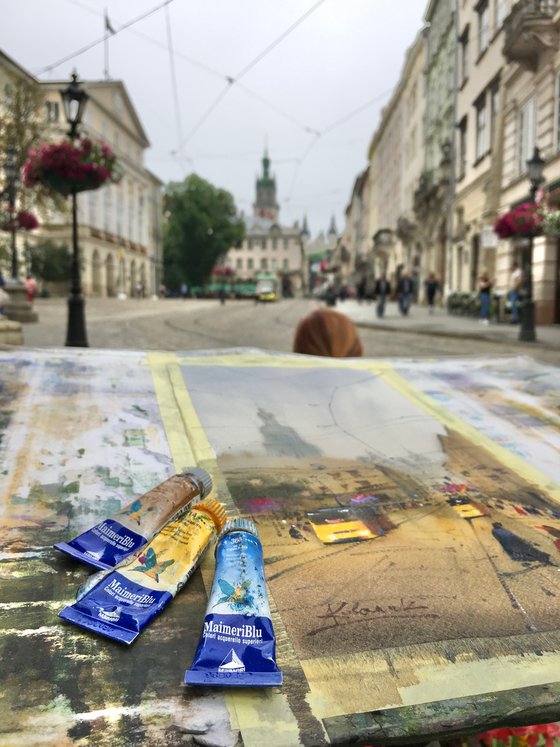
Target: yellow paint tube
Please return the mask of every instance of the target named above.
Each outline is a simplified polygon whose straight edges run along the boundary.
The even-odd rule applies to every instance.
[[[150,543],[125,564],[110,572],[101,571],[99,583],[94,585],[73,604],[66,607],[59,613],[60,617],[79,626],[129,645],[149,623],[173,598],[188,580],[198,565],[206,549],[216,538],[225,524],[225,510],[223,505],[212,499],[204,499],[191,508],[186,514],[168,524],[154,537]]]

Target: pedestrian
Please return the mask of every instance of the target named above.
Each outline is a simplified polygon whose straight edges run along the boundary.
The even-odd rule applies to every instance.
[[[378,318],[382,318],[384,316],[386,300],[387,296],[389,296],[391,292],[390,282],[386,278],[384,271],[376,281],[374,291],[377,302],[376,307],[376,314]]]
[[[0,288],[3,288],[6,284],[6,282],[2,272],[0,269]]]
[[[404,270],[402,273],[397,285],[397,293],[400,313],[404,316],[408,315],[414,291],[414,283],[407,270]]]
[[[297,353],[327,357],[343,358],[350,357],[359,357],[363,355],[363,347],[354,323],[345,315],[332,309],[320,308],[310,313],[299,322],[294,336],[293,351]]]
[[[357,299],[360,304],[364,301],[366,297],[367,285],[367,280],[364,275],[359,281],[356,286],[356,293]]]
[[[493,286],[493,282],[490,278],[489,274],[487,270],[483,270],[479,278],[479,287],[480,313],[479,322],[485,325],[489,324],[491,297],[491,291]]]
[[[518,305],[519,299],[519,294],[522,284],[522,273],[518,263],[514,262],[511,269],[510,289],[508,293],[508,297],[510,302],[510,308],[511,312],[510,321],[511,324],[519,324],[519,309]]]
[[[31,275],[27,275],[25,282],[27,292],[27,296],[29,303],[33,303],[36,291],[37,285],[35,278]]]
[[[425,286],[426,298],[430,314],[432,314],[434,310],[434,304],[436,295],[440,290],[440,283],[436,277],[434,272],[430,272],[425,282]]]

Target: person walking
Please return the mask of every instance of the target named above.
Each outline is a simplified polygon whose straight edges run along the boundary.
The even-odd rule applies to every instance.
[[[518,304],[519,300],[519,294],[522,284],[522,273],[518,263],[514,262],[512,265],[511,272],[510,289],[508,293],[508,297],[510,302],[511,315],[510,320],[510,324],[518,324],[520,320],[519,315],[519,308]]]
[[[378,318],[382,318],[384,315],[386,300],[387,296],[389,296],[391,292],[391,288],[390,283],[387,279],[385,273],[382,273],[376,281],[374,290],[376,299],[377,299],[376,312]]]
[[[434,306],[436,294],[440,291],[440,283],[436,277],[434,272],[430,272],[428,277],[425,282],[425,288],[426,298],[430,314],[432,314],[434,310]]]
[[[479,323],[487,325],[489,324],[490,311],[491,293],[493,282],[490,278],[489,274],[487,270],[483,270],[479,278],[479,288],[480,312]]]
[[[27,292],[27,296],[29,303],[33,304],[34,299],[37,287],[37,283],[35,279],[32,275],[27,275],[25,282]]]
[[[404,316],[408,315],[410,306],[414,292],[414,283],[407,270],[404,270],[397,284],[397,294],[400,313]]]

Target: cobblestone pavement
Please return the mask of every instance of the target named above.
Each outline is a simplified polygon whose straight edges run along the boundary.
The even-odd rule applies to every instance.
[[[88,340],[91,347],[110,349],[176,350],[180,351],[248,347],[290,352],[297,321],[312,309],[322,305],[316,301],[304,299],[283,300],[272,304],[257,304],[249,300],[228,301],[223,306],[216,300],[145,299],[141,300],[88,299],[85,306]],[[422,309],[413,308],[410,323],[391,321],[391,315],[378,326],[367,327],[370,312],[373,321],[374,307],[364,307],[359,312],[351,305],[341,304],[338,308],[353,318],[359,324],[366,357],[399,357],[530,355],[543,362],[560,365],[560,349],[544,343],[530,344],[518,342],[510,333],[492,338],[461,335],[461,325],[449,323],[445,311],[438,310],[437,323],[444,328],[444,333],[435,328],[432,335],[422,322]],[[39,316],[39,323],[24,325],[24,345],[31,347],[63,347],[66,335],[67,313],[67,299],[36,299],[35,308]]]

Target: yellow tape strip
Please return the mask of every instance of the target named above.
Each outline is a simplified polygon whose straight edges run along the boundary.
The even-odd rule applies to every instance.
[[[157,399],[175,467],[179,469],[194,465],[202,466],[212,474],[215,485],[224,483],[215,454],[204,430],[186,386],[177,356],[173,354],[149,353],[148,364],[151,370]],[[287,697],[281,692],[269,689],[226,694],[226,703],[230,716],[232,728],[241,730],[244,747],[282,747],[299,744],[299,731],[297,722],[290,708]],[[212,584],[213,570],[211,574],[204,562],[201,567],[204,584],[208,595]],[[232,507],[231,498],[225,488],[220,493],[219,500]],[[186,362],[199,359],[192,358],[181,361]],[[208,358],[204,357],[204,361],[208,364]]]

